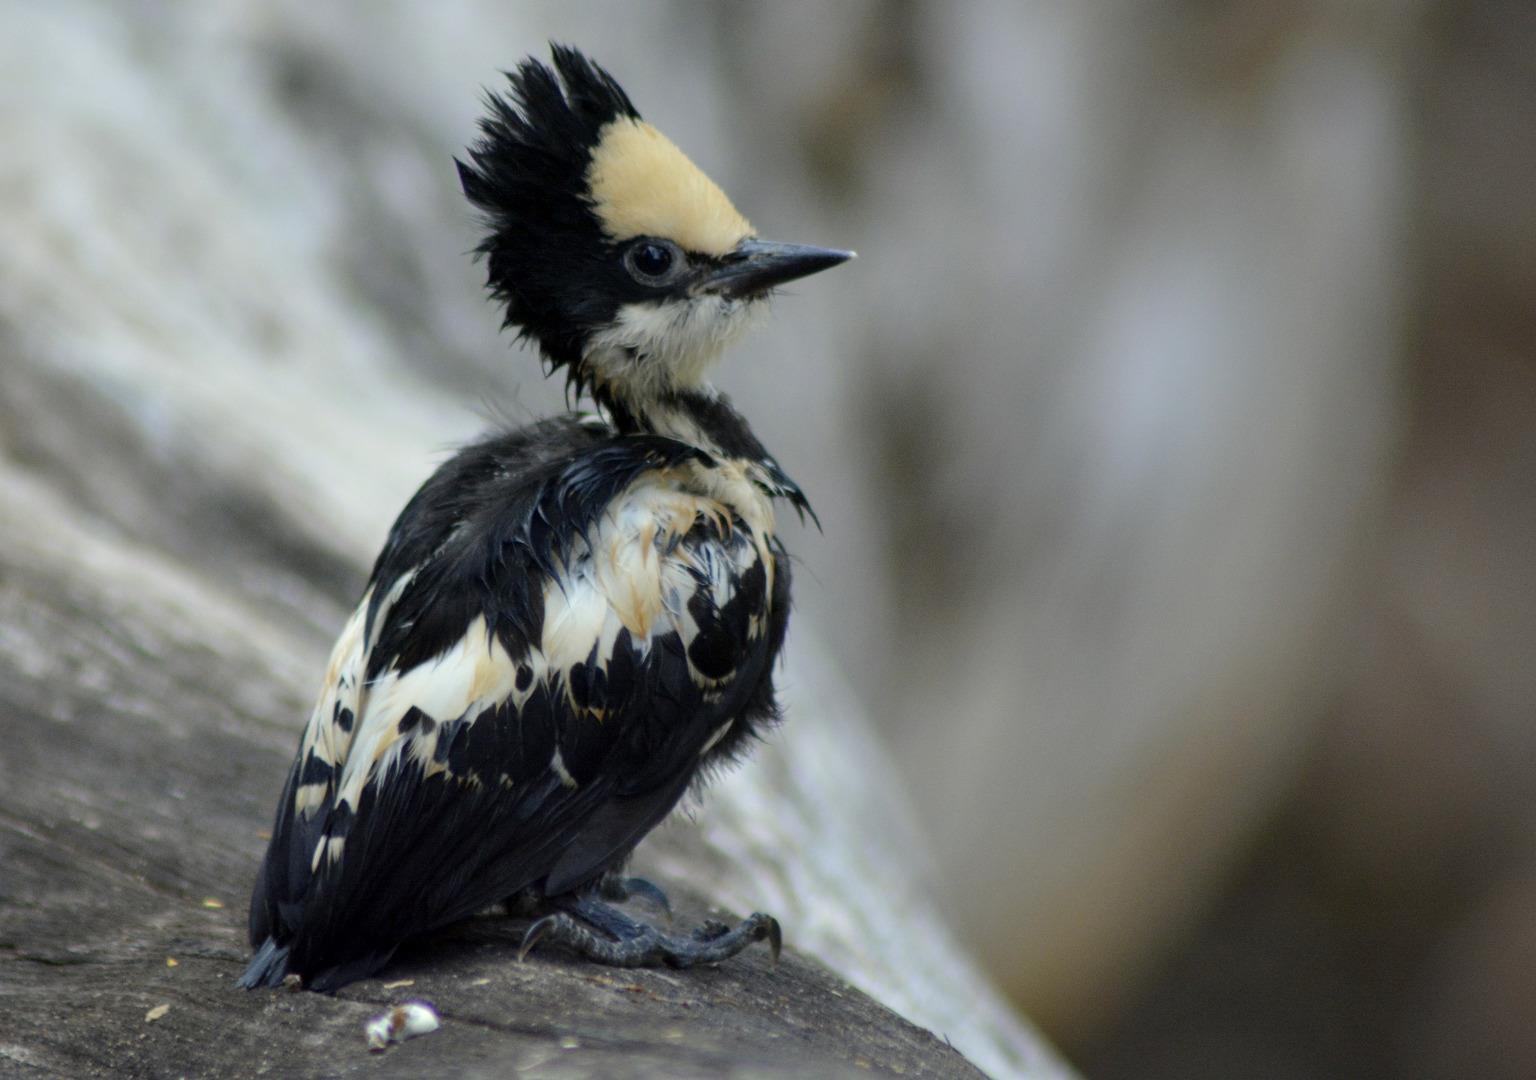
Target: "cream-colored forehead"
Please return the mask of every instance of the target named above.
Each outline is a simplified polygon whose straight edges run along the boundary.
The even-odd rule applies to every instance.
[[[650,124],[629,118],[612,121],[603,129],[586,174],[593,205],[605,233],[616,242],[645,234],[672,240],[687,250],[721,256],[753,233],[750,225],[719,188],[684,153]]]

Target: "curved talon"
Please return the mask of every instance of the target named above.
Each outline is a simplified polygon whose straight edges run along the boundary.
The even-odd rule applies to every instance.
[[[648,880],[640,878],[631,878],[630,882],[631,892],[660,910],[670,922],[674,916],[670,901],[665,892]]]
[[[783,942],[781,926],[777,920],[770,916],[763,916],[766,920],[766,934],[770,949],[772,965],[777,966],[781,955]]]
[[[605,887],[611,888],[616,884],[621,895],[609,896],[605,898],[620,900],[638,899],[648,903],[662,911],[670,921],[673,915],[670,900],[662,889],[646,878],[638,877],[629,877],[617,881],[610,879],[605,879]]]
[[[566,917],[558,914],[554,914],[543,917],[531,924],[525,932],[517,954],[518,962],[524,961],[529,953],[542,937],[555,927],[557,923]]]

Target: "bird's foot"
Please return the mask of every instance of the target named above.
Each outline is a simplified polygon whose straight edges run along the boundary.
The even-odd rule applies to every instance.
[[[526,931],[517,956],[523,960],[537,943],[560,944],[595,962],[618,967],[639,967],[663,965],[679,968],[722,962],[757,941],[767,940],[775,964],[782,950],[782,931],[776,919],[756,912],[734,927],[709,919],[685,938],[666,935],[649,925],[631,919],[597,899],[589,896],[556,901],[561,910],[535,921]]]

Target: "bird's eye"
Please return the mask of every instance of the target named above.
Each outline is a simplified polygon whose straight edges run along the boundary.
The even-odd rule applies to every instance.
[[[625,253],[625,264],[632,276],[642,284],[653,286],[667,284],[683,266],[684,261],[680,251],[671,243],[653,240],[643,240],[631,246]]]

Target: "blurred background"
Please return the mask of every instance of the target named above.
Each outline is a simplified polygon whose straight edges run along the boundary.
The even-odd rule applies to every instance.
[[[642,110],[711,173],[766,236],[857,248],[860,262],[795,290],[717,376],[817,507],[826,532],[792,530],[802,618],[872,713],[905,774],[944,909],[1011,997],[1089,1077],[1528,1077],[1536,1074],[1536,7],[1507,0],[1232,0],[579,4],[462,0],[443,4],[0,0],[0,450],[39,473],[80,441],[102,448],[98,468],[69,493],[127,521],[190,513],[209,493],[185,489],[188,420],[164,401],[220,417],[225,438],[196,450],[256,474],[256,491],[206,523],[224,552],[266,544],[262,476],[313,491],[313,505],[286,506],[339,581],[370,556],[417,477],[492,416],[520,419],[560,406],[486,306],[450,158],[472,140],[482,87],[552,37],[578,44],[615,72]],[[352,424],[393,425],[399,439],[353,459],[340,489],[310,476],[304,446],[252,463],[222,366],[240,360],[262,368],[261,405],[300,413],[331,456],[346,462]],[[296,573],[242,584],[280,617],[329,623]],[[382,369],[419,399],[407,415],[376,384]]]

